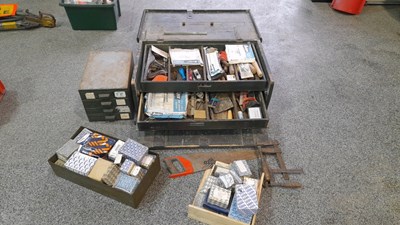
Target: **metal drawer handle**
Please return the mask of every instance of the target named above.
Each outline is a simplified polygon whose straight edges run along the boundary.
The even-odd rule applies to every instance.
[[[115,116],[105,116],[105,119],[108,120],[115,120]]]
[[[108,98],[110,95],[111,94],[99,94],[99,98]]]
[[[112,104],[113,103],[109,101],[107,102],[101,102],[101,105],[104,106],[108,106]]]

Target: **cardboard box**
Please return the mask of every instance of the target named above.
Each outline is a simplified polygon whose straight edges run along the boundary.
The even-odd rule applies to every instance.
[[[47,160],[56,175],[79,185],[99,193],[105,196],[109,197],[134,208],[138,207],[146,192],[159,172],[160,170],[160,160],[159,155],[150,151],[149,150],[149,154],[155,155],[156,159],[149,168],[143,179],[141,181],[138,186],[132,194],[127,193],[85,176],[80,175],[74,172],[69,170],[55,162],[58,160],[56,153]],[[70,138],[73,139],[77,136],[84,127],[80,127],[76,133]],[[97,133],[105,135],[116,140],[120,140],[111,136],[88,128],[90,130]]]
[[[188,206],[188,217],[210,225],[249,225],[242,222],[231,218],[208,210],[194,205],[194,202]],[[205,171],[202,179],[198,188],[197,193],[200,192],[206,181],[209,176],[211,175],[215,168],[215,164],[214,167]],[[257,195],[258,201],[260,201],[262,189],[262,182],[258,182]],[[227,167],[227,164],[223,163],[217,161],[216,164],[223,167]],[[256,220],[256,214],[252,218],[250,225],[254,225]],[[261,174],[260,181],[264,180],[264,173]]]

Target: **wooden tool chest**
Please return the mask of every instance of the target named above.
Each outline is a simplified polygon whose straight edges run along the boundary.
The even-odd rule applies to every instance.
[[[130,83],[133,65],[132,54],[130,51],[100,51],[98,52],[91,52],[88,59],[83,77],[80,84],[79,93],[89,120],[90,121],[108,121],[132,119],[132,111],[133,107],[132,102],[132,95],[130,89]]]
[[[251,15],[249,10],[144,10],[137,38],[140,48],[136,67],[133,72],[132,89],[133,98],[137,113],[136,122],[139,130],[189,130],[266,128],[269,120],[267,109],[270,101],[274,83],[271,79],[270,70],[261,43],[262,39]],[[215,79],[210,75],[211,68],[215,68],[209,58],[207,49],[215,49],[220,52],[227,51],[228,45],[241,45],[248,46],[252,50],[257,68],[257,74],[250,79],[244,79],[239,66],[235,64],[222,78]],[[166,117],[161,119],[152,117],[149,112],[148,99],[149,93],[187,93],[187,114],[185,118],[181,119]],[[186,65],[173,63],[172,57],[160,61],[164,66],[162,81],[151,80],[150,74],[154,60],[150,55],[154,54],[153,47],[170,54],[173,49],[196,49],[200,52],[203,64]],[[243,107],[242,94],[247,99],[251,98],[256,107],[248,108]],[[219,113],[218,104],[225,106],[228,110]],[[225,99],[226,105],[221,104]],[[216,101],[217,108],[213,105]]]

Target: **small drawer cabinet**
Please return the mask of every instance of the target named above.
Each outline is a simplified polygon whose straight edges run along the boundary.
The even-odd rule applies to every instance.
[[[103,121],[126,120],[132,119],[132,113],[133,107],[131,89],[130,85],[133,63],[132,53],[129,51],[102,51],[100,52],[91,52],[88,59],[80,85],[79,92],[81,98],[89,121]]]

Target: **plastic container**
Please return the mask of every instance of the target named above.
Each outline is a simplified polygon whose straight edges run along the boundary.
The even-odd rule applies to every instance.
[[[65,9],[72,27],[72,29],[77,30],[117,30],[117,23],[118,19],[121,15],[119,0],[114,0],[114,3],[110,4],[64,4],[64,0],[60,1],[59,5],[64,7]]]
[[[361,13],[364,6],[366,2],[366,0],[333,0],[331,4],[331,7],[336,10],[348,13],[357,15]]]

